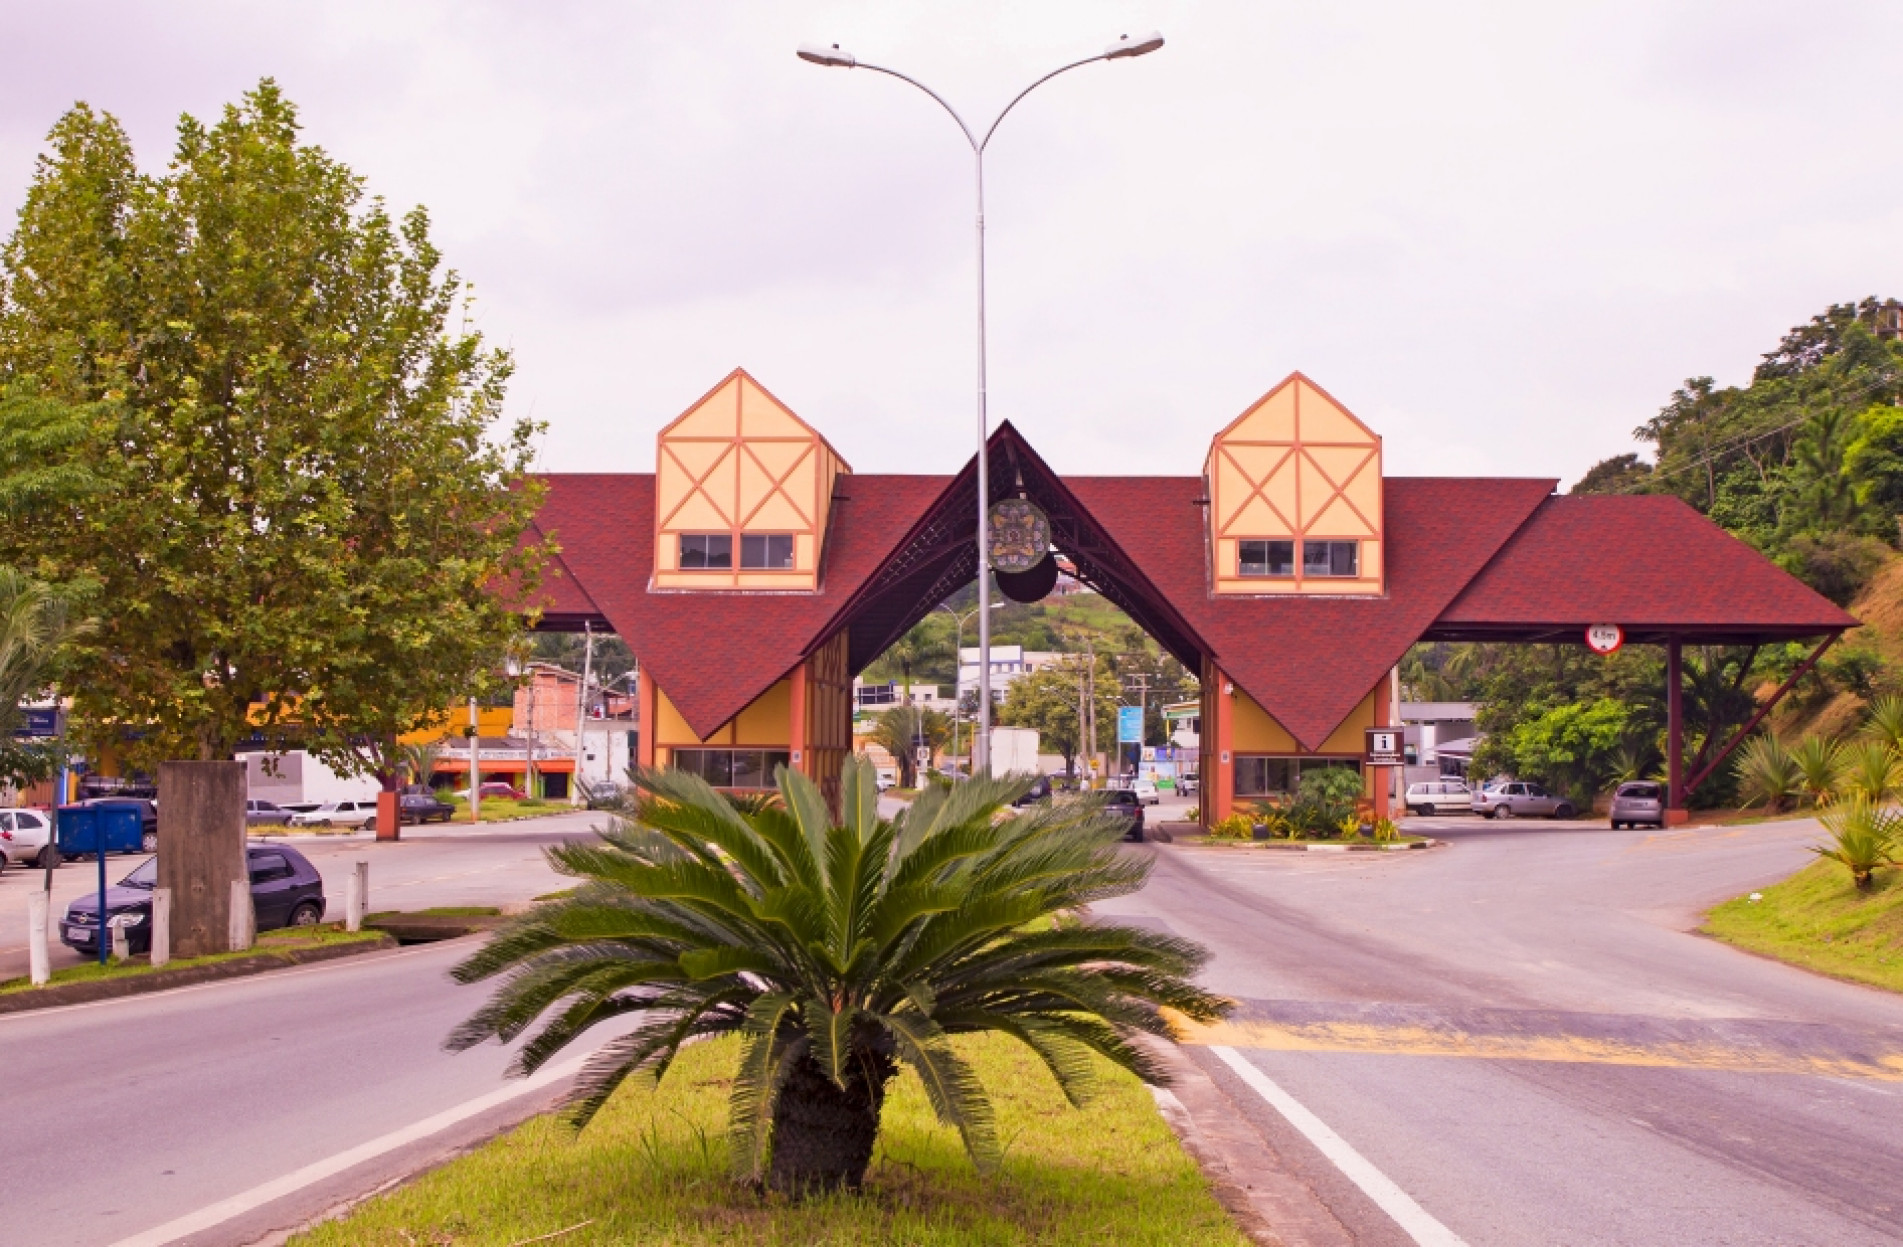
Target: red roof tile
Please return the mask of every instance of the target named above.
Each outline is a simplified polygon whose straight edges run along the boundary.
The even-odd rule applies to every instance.
[[[945,487],[946,477],[854,475],[842,478],[817,593],[649,592],[654,540],[653,476],[645,474],[556,474],[543,477],[549,491],[537,524],[560,545],[564,567],[628,644],[696,733],[707,737],[790,671],[822,635],[840,606],[884,561]],[[561,601],[577,602],[558,587],[551,595]]]
[[[1441,615],[1436,629],[1482,633],[1547,626],[1572,632],[1594,623],[1617,623],[1633,634],[1691,630],[1708,638],[1731,633],[1749,639],[1807,636],[1857,626],[1856,620],[1676,497],[1642,496],[1555,496],[1547,501]]]
[[[1555,481],[1522,479],[1386,478],[1385,525],[1386,595],[1375,597],[1218,597],[1209,593],[1201,478],[1065,478],[1065,483],[1199,634],[1224,672],[1306,747],[1312,749],[1326,739],[1551,491]]]

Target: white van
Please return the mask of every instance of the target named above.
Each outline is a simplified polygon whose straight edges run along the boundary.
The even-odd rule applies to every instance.
[[[1417,783],[1409,786],[1406,792],[1405,803],[1409,813],[1419,816],[1471,812],[1471,791],[1465,783],[1457,780],[1445,780]]]

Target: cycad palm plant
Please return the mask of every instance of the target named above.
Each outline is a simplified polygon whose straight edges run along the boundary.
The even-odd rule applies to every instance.
[[[1736,768],[1741,784],[1754,800],[1763,800],[1773,812],[1782,811],[1792,804],[1803,788],[1803,772],[1789,753],[1774,736],[1767,732],[1750,740],[1740,752]]]
[[[1903,767],[1890,747],[1881,741],[1870,740],[1855,744],[1844,750],[1837,777],[1837,791],[1842,795],[1856,797],[1874,805],[1879,805],[1891,799],[1903,785]]]
[[[443,754],[442,741],[423,742],[401,746],[401,763],[410,784],[428,786]]]
[[[1882,742],[1895,752],[1903,755],[1903,695],[1888,694],[1878,698],[1871,704],[1864,730],[1869,737]]]
[[[1851,871],[1854,885],[1861,891],[1872,887],[1875,870],[1884,866],[1895,867],[1902,865],[1896,858],[1903,833],[1903,813],[1887,809],[1860,796],[1851,796],[1824,813],[1820,818],[1833,836],[1829,843],[1809,846],[1811,851],[1826,859],[1838,861]]]
[[[669,771],[639,773],[637,803],[595,842],[549,849],[555,868],[584,881],[572,894],[540,904],[454,970],[462,983],[508,974],[489,1004],[451,1035],[451,1048],[515,1038],[550,1013],[513,1065],[529,1073],[597,1022],[634,1015],[642,1022],[591,1057],[567,1105],[570,1121],[583,1126],[629,1075],[662,1076],[683,1043],[700,1036],[738,1033],[742,1044],[730,1101],[730,1160],[738,1177],[792,1193],[858,1185],[870,1160],[887,1086],[902,1064],[916,1071],[939,1118],[958,1129],[974,1162],[986,1169],[999,1157],[987,1095],[947,1038],[963,1032],[1001,1031],[1033,1049],[1074,1104],[1089,1094],[1094,1052],[1154,1083],[1163,1073],[1129,1038],[1136,1031],[1168,1036],[1164,1007],[1200,1021],[1221,1017],[1228,1005],[1189,981],[1206,956],[1195,944],[1145,930],[1061,919],[1084,904],[1140,888],[1149,864],[1115,849],[1122,825],[1086,801],[1007,812],[1023,783],[980,779],[923,792],[899,818],[881,819],[873,767],[847,759],[836,823],[815,783],[795,772],[778,772],[779,803],[742,813],[695,776]]]
[[[1813,804],[1821,806],[1830,803],[1837,791],[1837,778],[1842,758],[1842,748],[1838,742],[1823,736],[1806,736],[1789,753],[1802,775],[1802,787],[1806,796]]]

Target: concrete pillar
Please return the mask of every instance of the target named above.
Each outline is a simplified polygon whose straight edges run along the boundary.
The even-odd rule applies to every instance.
[[[379,791],[377,801],[375,839],[379,841],[395,841],[400,839],[400,795],[393,791]]]
[[[151,964],[156,968],[169,963],[171,948],[171,928],[172,894],[170,888],[157,888],[154,893],[150,955]]]
[[[367,907],[369,862],[363,858],[352,863],[345,882],[345,925],[347,931],[355,932],[361,930]]]
[[[157,885],[172,892],[173,955],[184,958],[231,951],[232,896],[242,895],[246,922],[250,920],[249,883],[245,849],[246,767],[236,761],[182,762],[160,763]]]
[[[255,938],[255,912],[247,879],[230,883],[229,932],[229,951],[244,951],[252,948]]]
[[[129,933],[123,925],[111,926],[111,951],[113,958],[121,962],[128,960],[130,955],[129,940]]]
[[[36,987],[50,980],[48,920],[50,908],[48,894],[42,889],[36,888],[28,894],[28,925],[30,980]]]

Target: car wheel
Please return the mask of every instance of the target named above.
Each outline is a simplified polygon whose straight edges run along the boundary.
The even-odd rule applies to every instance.
[[[376,830],[376,818],[373,816],[364,821],[362,825],[362,830],[373,832]]]
[[[332,825],[331,820],[326,819],[319,820],[309,825],[321,828],[330,828]]]
[[[141,843],[143,851],[147,853],[157,852],[158,844],[158,838],[155,831],[148,831],[143,834]]]
[[[1493,818],[1499,820],[1511,819],[1514,816],[1510,805],[1503,803],[1494,807],[1491,816]]]
[[[314,927],[322,921],[322,908],[317,902],[307,900],[298,904],[290,913],[286,925],[290,927]]]
[[[61,863],[61,855],[56,845],[50,843],[44,846],[38,855],[35,863],[38,868],[45,869],[57,868]]]
[[[1577,810],[1569,804],[1562,804],[1556,808],[1552,817],[1555,819],[1566,820],[1577,818]]]

